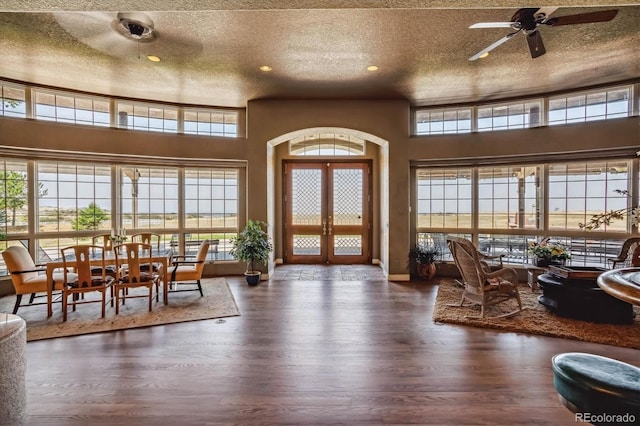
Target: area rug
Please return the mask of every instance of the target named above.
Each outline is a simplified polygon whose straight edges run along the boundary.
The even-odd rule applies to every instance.
[[[600,324],[560,317],[550,312],[542,305],[538,303],[537,298],[541,293],[532,291],[528,286],[520,286],[519,291],[524,309],[512,317],[506,318],[484,319],[465,318],[469,315],[479,315],[481,308],[451,307],[446,305],[459,303],[462,293],[462,287],[453,280],[442,279],[440,282],[433,317],[434,322],[448,323],[495,329],[520,333],[526,333],[571,339],[616,346],[640,349],[640,307],[634,307],[635,317],[633,324],[626,325]],[[488,308],[491,315],[513,310],[515,305],[511,301]]]
[[[240,314],[232,293],[224,278],[210,278],[202,280],[203,298],[197,291],[177,292],[169,292],[169,305],[163,305],[161,294],[159,303],[154,300],[151,313],[148,309],[148,299],[144,298],[127,300],[125,305],[121,305],[119,314],[115,315],[115,309],[107,305],[106,318],[101,318],[100,303],[91,303],[78,306],[74,313],[69,306],[68,322],[62,322],[61,303],[54,303],[54,315],[48,319],[46,305],[22,307],[18,310],[18,315],[27,321],[27,341],[31,341],[54,338],[159,325],[190,321],[236,316]],[[12,312],[16,296],[7,296],[0,299],[0,312]],[[147,291],[141,288],[129,291]],[[22,296],[24,304],[26,296]],[[89,293],[84,297],[89,297]]]

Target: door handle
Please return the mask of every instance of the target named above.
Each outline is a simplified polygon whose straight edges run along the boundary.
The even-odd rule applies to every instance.
[[[327,222],[326,219],[323,220],[322,235],[326,235],[327,229],[326,224],[327,226]]]
[[[328,234],[331,235],[332,233],[332,216],[329,216],[329,223]]]

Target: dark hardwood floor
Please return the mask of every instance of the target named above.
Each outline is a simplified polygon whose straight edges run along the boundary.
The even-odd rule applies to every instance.
[[[388,282],[377,278],[365,281],[325,279],[310,281],[290,280],[291,273],[277,269],[276,279],[249,288],[242,277],[227,278],[242,315],[221,321],[210,320],[34,342],[27,345],[28,425],[154,425],[287,424],[405,424],[574,425],[574,415],[560,404],[553,386],[550,359],[556,353],[571,351],[595,353],[639,365],[640,354],[634,350],[553,338],[507,333],[459,326],[434,324],[431,318],[438,285],[420,282]]]

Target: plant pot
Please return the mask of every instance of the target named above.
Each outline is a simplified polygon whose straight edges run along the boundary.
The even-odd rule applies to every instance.
[[[261,276],[261,272],[259,271],[248,271],[244,273],[248,285],[253,286],[257,286],[260,281]]]
[[[562,266],[566,265],[566,259],[557,259],[547,258],[535,257],[534,260],[534,265],[540,267],[547,267],[551,265]]]
[[[423,264],[419,263],[415,266],[417,267],[417,272],[419,277],[424,280],[429,280],[435,276],[436,272],[436,267],[435,263]]]

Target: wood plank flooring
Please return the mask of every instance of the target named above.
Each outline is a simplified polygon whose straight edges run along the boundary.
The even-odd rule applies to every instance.
[[[361,424],[516,425],[520,424],[574,425],[574,416],[558,400],[552,382],[550,359],[556,353],[571,351],[596,353],[640,366],[640,354],[634,350],[553,338],[525,335],[434,323],[431,318],[438,285],[420,282],[389,282],[382,279],[356,280],[291,280],[287,271],[280,271],[271,281],[249,288],[242,277],[227,277],[242,315],[221,321],[210,320],[28,343],[27,349],[28,425],[144,425]]]

